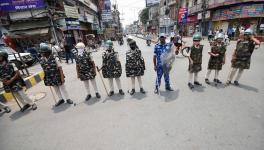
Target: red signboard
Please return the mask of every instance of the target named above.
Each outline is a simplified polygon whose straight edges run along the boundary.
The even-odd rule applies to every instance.
[[[179,9],[178,18],[178,22],[183,23],[187,23],[188,12],[187,8],[181,8]]]

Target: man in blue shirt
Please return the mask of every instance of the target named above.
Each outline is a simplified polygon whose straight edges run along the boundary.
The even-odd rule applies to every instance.
[[[161,56],[163,54],[170,50],[172,45],[171,43],[166,43],[166,38],[165,34],[161,33],[159,37],[160,42],[155,45],[154,52],[153,62],[154,64],[154,69],[157,73],[157,77],[155,87],[156,85],[154,93],[155,91],[156,95],[159,91],[159,88],[161,83],[161,79],[163,75],[164,75],[165,85],[166,90],[169,91],[173,91],[173,90],[170,85],[170,80],[169,73],[164,74],[164,72],[163,70]]]

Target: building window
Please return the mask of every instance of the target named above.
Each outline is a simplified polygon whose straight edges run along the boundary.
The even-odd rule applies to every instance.
[[[193,4],[194,6],[197,5],[198,0],[193,0]]]

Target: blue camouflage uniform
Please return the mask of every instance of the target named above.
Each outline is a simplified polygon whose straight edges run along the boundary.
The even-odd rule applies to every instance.
[[[154,55],[156,56],[157,62],[156,61],[157,65],[156,72],[157,72],[156,87],[156,88],[160,87],[161,81],[161,79],[163,75],[164,74],[165,86],[167,88],[171,87],[170,86],[170,80],[169,73],[167,74],[165,74],[164,73],[162,65],[161,56],[161,55],[169,50],[170,50],[170,49],[172,45],[171,43],[167,43],[163,45],[159,43],[158,42],[155,46],[154,51]]]

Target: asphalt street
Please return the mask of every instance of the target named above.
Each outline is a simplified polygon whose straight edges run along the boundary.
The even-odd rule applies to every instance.
[[[245,71],[240,81],[241,85],[238,87],[232,85],[228,87],[221,85],[217,86],[206,85],[204,81],[204,77],[206,73],[209,56],[207,52],[210,48],[208,41],[204,39],[203,65],[203,69],[199,74],[199,80],[204,86],[198,87],[192,91],[187,87],[188,77],[188,60],[181,56],[177,56],[171,72],[171,82],[174,92],[166,92],[164,89],[164,80],[162,80],[161,93],[158,95],[154,94],[155,73],[152,61],[154,44],[148,47],[143,39],[134,38],[141,50],[146,63],[146,70],[143,79],[144,88],[147,92],[145,95],[138,93],[131,97],[127,92],[131,87],[131,80],[125,76],[125,53],[129,49],[125,42],[124,46],[119,46],[115,41],[114,45],[115,49],[119,54],[123,69],[123,73],[121,78],[123,90],[126,91],[126,95],[122,97],[117,94],[112,97],[107,97],[101,80],[98,74],[96,78],[102,98],[99,100],[94,98],[87,102],[84,101],[86,95],[86,91],[82,82],[77,79],[77,75],[75,69],[75,64],[63,64],[63,69],[66,76],[66,86],[70,96],[77,105],[63,105],[57,108],[53,108],[54,100],[50,88],[41,83],[26,92],[33,98],[36,98],[38,107],[36,111],[31,110],[21,113],[14,102],[9,103],[13,111],[9,114],[2,114],[0,118],[0,150],[7,150],[100,150],[263,150],[264,144],[264,72],[263,68],[264,52],[264,46],[263,45],[254,52],[250,70]],[[222,71],[220,73],[220,80],[225,82],[231,65],[231,55],[235,47],[236,42],[232,41],[230,46],[227,49],[227,59]],[[92,54],[97,66],[101,66],[102,56],[103,49]],[[191,45],[191,38],[186,38],[187,45]],[[40,93],[46,96],[41,99],[37,98]],[[139,91],[136,81],[136,91]],[[213,79],[213,72],[210,79]],[[108,88],[108,82],[104,80],[107,85]],[[93,98],[96,95],[92,93]]]

